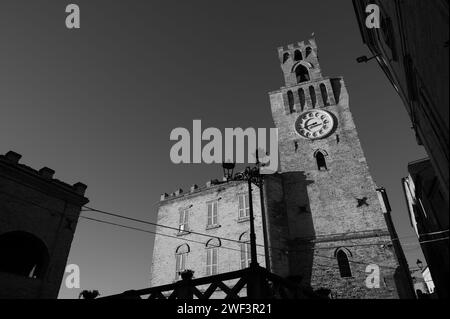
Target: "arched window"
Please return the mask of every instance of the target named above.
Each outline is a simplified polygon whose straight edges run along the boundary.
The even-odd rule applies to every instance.
[[[350,265],[347,254],[344,249],[340,248],[335,252],[335,257],[337,258],[338,266],[339,266],[340,276],[343,278],[352,277],[352,275]]]
[[[300,50],[295,50],[294,55],[294,60],[297,61],[301,61],[303,59],[302,54]]]
[[[306,102],[304,90],[301,87],[298,91],[299,99],[300,101],[301,111],[303,111],[305,107]]]
[[[30,233],[19,231],[14,231],[0,235],[0,251],[1,255],[0,262],[0,272],[5,272],[27,277],[32,278],[43,278],[47,270],[49,259],[48,249],[42,240]]]
[[[306,50],[306,57],[308,57],[312,52],[312,51],[311,47],[307,46],[305,52]]]
[[[239,237],[240,245],[240,261],[241,269],[247,268],[250,266],[251,258],[251,253],[248,233],[246,232]]]
[[[324,105],[324,106],[328,106],[329,104],[328,98],[328,94],[325,84],[321,83],[319,87],[320,87],[321,94]]]
[[[316,97],[315,88],[312,86],[310,86],[309,89],[310,99],[311,97],[312,108],[315,108],[316,104],[317,100],[316,102]]]
[[[283,58],[283,64],[288,60],[290,56],[289,53],[285,52],[287,53],[284,53]]]
[[[179,246],[178,246],[176,250],[176,272],[175,277],[177,280],[181,278],[180,272],[184,271],[186,269],[187,261],[187,257],[190,251],[190,248],[188,244],[184,244]]]
[[[288,91],[287,94],[288,99],[289,111],[290,113],[294,113],[295,112],[294,105],[294,97],[292,91]]]
[[[300,64],[295,68],[295,71],[297,82],[298,83],[306,82],[310,80],[310,78],[308,70],[304,65]]]
[[[316,159],[317,163],[318,170],[327,170],[326,160],[325,158],[326,152],[318,151],[316,151],[314,155]]]
[[[206,244],[206,251],[207,255],[206,266],[206,274],[207,276],[214,275],[218,273],[218,252],[220,245],[221,247],[221,243],[220,239],[216,238],[211,238]]]

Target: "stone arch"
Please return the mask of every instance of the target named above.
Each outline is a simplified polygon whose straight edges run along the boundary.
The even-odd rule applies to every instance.
[[[246,242],[250,241],[250,240],[248,232],[246,232],[242,233],[239,237],[239,241],[242,242]]]
[[[296,76],[297,82],[298,83],[306,82],[310,81],[310,76],[309,71],[307,67],[301,63],[300,63],[295,67],[294,71]]]
[[[326,150],[321,149],[317,149],[314,153],[315,154],[313,154],[315,158],[319,152],[323,154],[324,156],[328,156],[328,154]]]
[[[179,246],[178,246],[176,250],[176,254],[182,254],[189,253],[190,251],[190,246],[187,244],[183,244]]]
[[[1,256],[0,261],[0,271],[31,278],[43,278],[47,270],[50,258],[47,246],[41,239],[30,233],[22,231],[12,231],[0,235],[0,252]]]
[[[205,248],[212,248],[221,247],[221,240],[218,238],[212,238],[207,241],[205,246],[207,247]]]

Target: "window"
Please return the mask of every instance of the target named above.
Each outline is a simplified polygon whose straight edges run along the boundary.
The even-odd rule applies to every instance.
[[[306,47],[306,57],[308,57],[312,52],[312,51],[311,47]]]
[[[241,235],[239,239],[240,243],[240,261],[241,269],[244,269],[249,267],[250,266],[251,258],[251,252],[249,240],[247,232],[246,232]]]
[[[294,53],[294,60],[297,61],[301,61],[303,59],[302,54],[299,50],[296,50]]]
[[[189,210],[187,209],[183,209],[181,210],[180,211],[179,230],[180,233],[187,232],[188,230],[188,226]]]
[[[337,259],[338,264],[340,273],[340,276],[343,278],[352,277],[351,269],[350,266],[347,254],[346,253],[343,249],[338,249],[337,253],[335,254]]]
[[[307,68],[301,64],[300,64],[296,67],[295,71],[297,82],[298,83],[309,81],[310,79],[309,73]]]
[[[220,239],[215,238],[209,240],[206,245],[207,260],[206,261],[206,274],[207,276],[214,275],[218,273],[218,252],[219,248],[221,245]]]
[[[321,83],[323,84],[320,84],[320,89],[321,93],[324,106],[328,106],[329,105],[328,98],[328,94],[325,84]]]
[[[179,246],[176,251],[176,272],[175,277],[177,281],[181,278],[180,272],[186,270],[187,261],[187,257],[190,251],[190,246],[186,244],[182,244],[184,245]]]
[[[283,58],[283,64],[288,60],[290,56],[289,53],[285,52],[287,53],[284,53]]]
[[[211,226],[218,225],[218,201],[207,202],[207,218],[208,218],[207,222],[207,226]]]
[[[316,104],[316,97],[315,88],[312,86],[310,86],[309,89],[310,99],[311,97],[312,108],[315,108]]]
[[[243,219],[249,217],[250,213],[249,201],[249,197],[248,194],[241,194],[237,197],[239,197],[239,219]]]
[[[291,114],[294,113],[295,109],[294,111],[294,97],[292,91],[288,91],[287,94],[288,99],[289,111]]]
[[[214,248],[208,248],[207,251],[207,256],[206,275],[208,276],[217,274],[218,262],[218,248],[216,247]]]
[[[300,101],[301,111],[303,111],[305,107],[306,102],[304,90],[301,88],[299,89],[298,90],[299,99]]]
[[[316,153],[314,155],[316,159],[317,163],[318,170],[327,170],[327,167],[324,153],[321,151],[316,151]]]

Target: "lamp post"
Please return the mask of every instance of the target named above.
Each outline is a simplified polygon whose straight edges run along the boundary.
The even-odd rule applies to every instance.
[[[236,174],[235,179],[240,180],[246,180],[248,184],[249,207],[250,213],[250,244],[251,260],[250,267],[258,266],[257,257],[256,242],[256,238],[254,220],[253,202],[252,193],[252,183],[259,187],[261,193],[262,192],[263,178],[260,172],[261,163],[259,161],[258,156],[257,158],[256,167],[247,167],[243,172]],[[263,203],[260,204],[263,205]]]
[[[262,215],[264,215],[263,211],[264,205],[262,196],[264,179],[260,173],[260,167],[264,165],[259,161],[258,152],[256,152],[256,165],[253,167],[247,167],[243,172],[237,173],[234,177],[230,176],[230,172],[235,167],[226,162],[222,165],[227,177],[227,180],[246,180],[248,185],[250,228],[250,248],[251,258],[250,267],[251,271],[248,278],[247,291],[247,296],[251,299],[267,298],[267,285],[264,279],[264,274],[259,266],[257,259],[256,240],[253,205],[252,188],[252,184],[258,186],[260,190]],[[263,228],[264,226],[264,216],[262,216],[263,220]],[[264,239],[266,242],[266,238],[264,234]]]

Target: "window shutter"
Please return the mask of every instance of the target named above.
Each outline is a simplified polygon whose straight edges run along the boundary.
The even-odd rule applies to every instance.
[[[213,203],[208,203],[207,206],[208,213],[207,211],[208,217],[208,225],[212,225],[213,221],[212,220],[212,206],[211,204]]]
[[[213,215],[212,222],[215,226],[218,222],[217,218],[218,216],[218,203],[217,201],[213,203]]]

